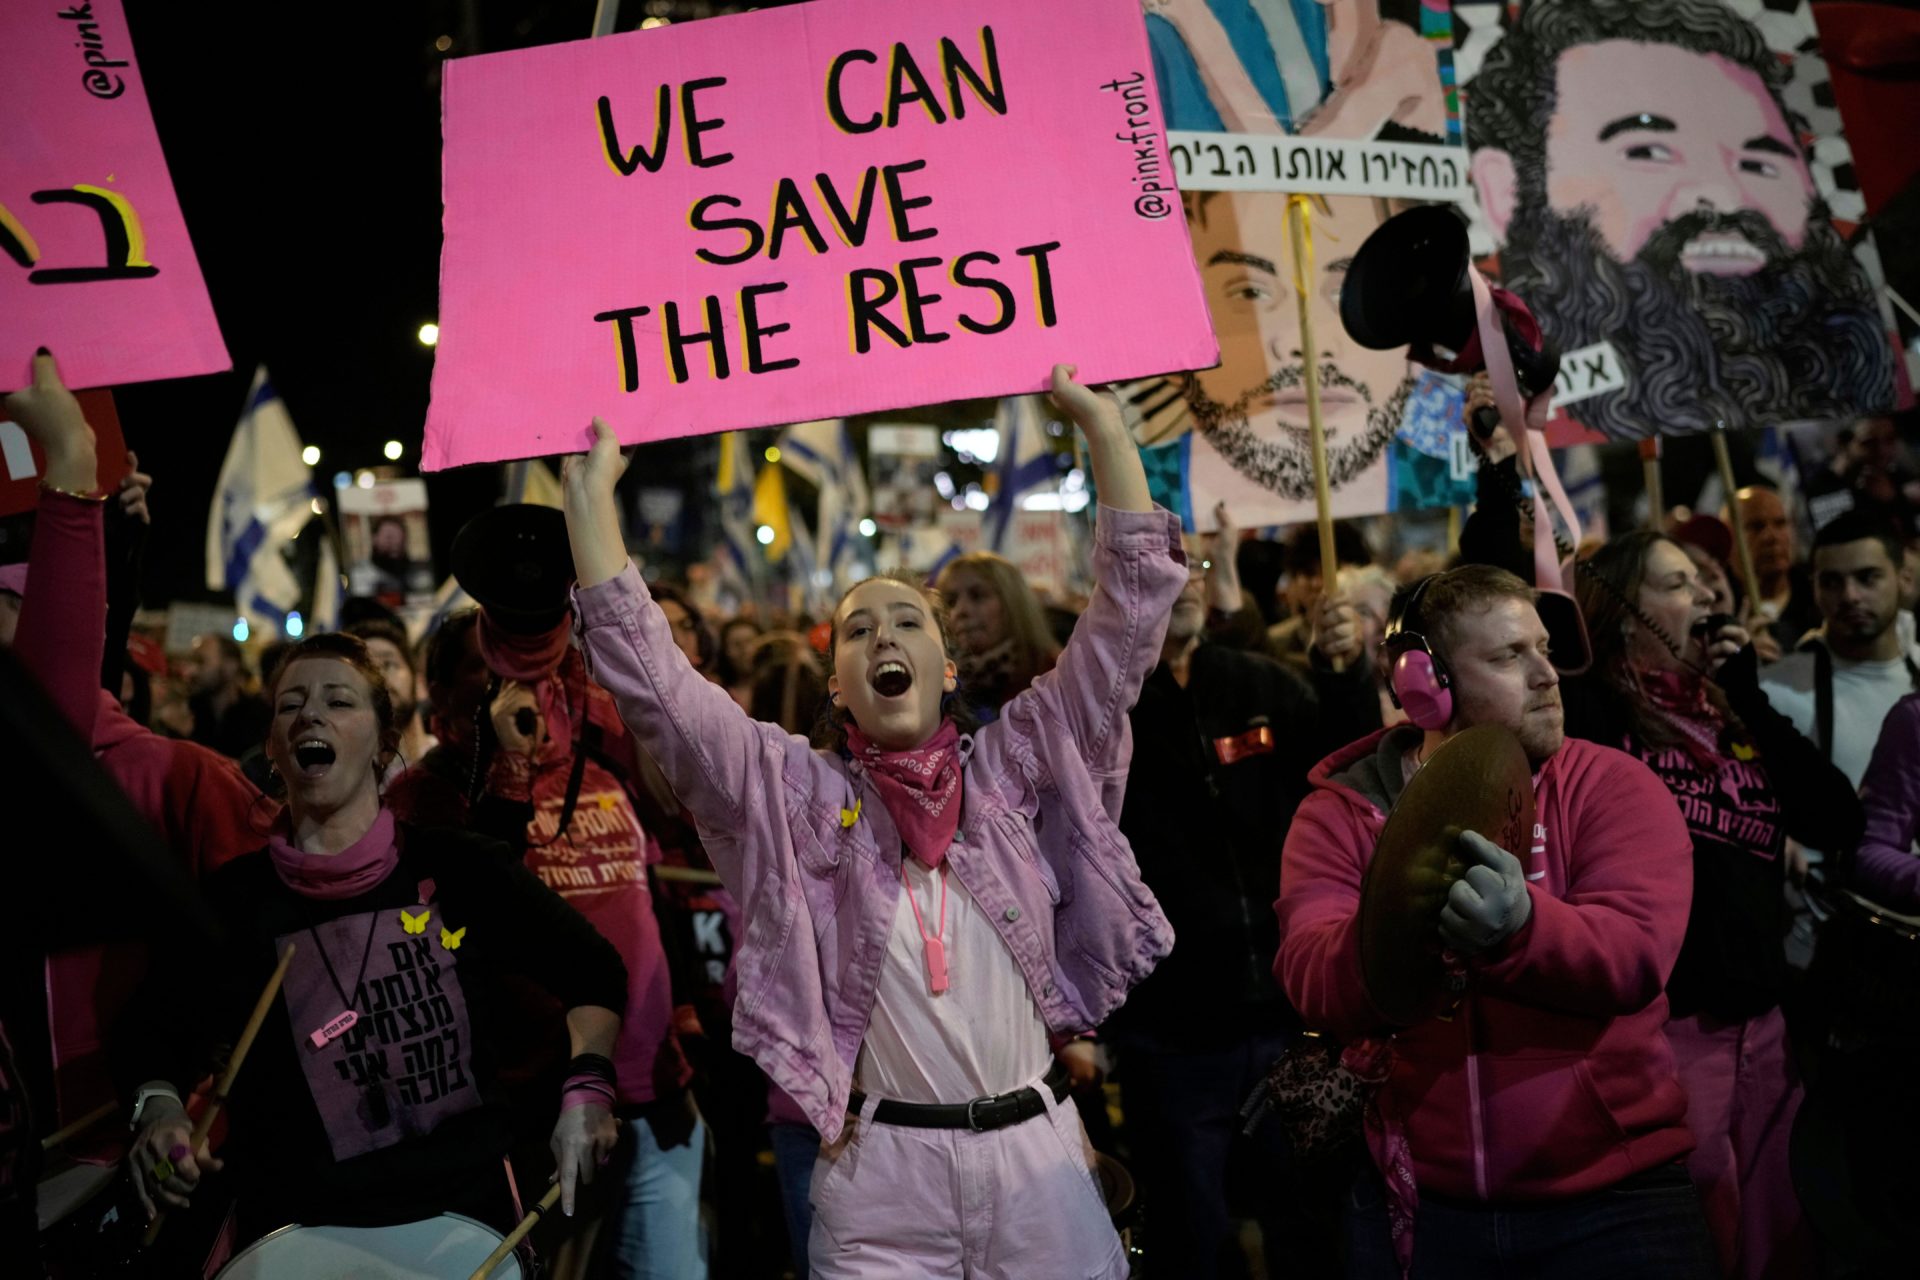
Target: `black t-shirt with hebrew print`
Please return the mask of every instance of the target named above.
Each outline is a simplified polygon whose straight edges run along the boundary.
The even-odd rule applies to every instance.
[[[153,999],[141,1002],[144,1051],[123,1039],[123,1081],[163,1078],[188,1086],[203,1067],[203,1047],[235,1036],[287,943],[296,946],[281,997],[275,1002],[236,1081],[228,1109],[232,1134],[226,1151],[248,1235],[287,1221],[377,1223],[404,1221],[499,1201],[510,1126],[494,1082],[497,990],[504,974],[525,974],[550,990],[566,1006],[625,1007],[625,972],[617,953],[583,918],[496,844],[469,834],[402,826],[400,862],[392,875],[367,893],[341,900],[312,900],[281,882],[264,850],[236,860],[203,882],[208,898],[230,933],[227,949],[210,965],[177,965],[157,976]]]

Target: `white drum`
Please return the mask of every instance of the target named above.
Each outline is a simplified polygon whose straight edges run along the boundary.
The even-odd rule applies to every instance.
[[[488,1226],[459,1215],[449,1214],[421,1221],[384,1227],[312,1226],[290,1225],[263,1236],[231,1259],[215,1280],[467,1280],[505,1237]],[[510,1255],[496,1266],[488,1280],[520,1280],[523,1275],[518,1259]]]

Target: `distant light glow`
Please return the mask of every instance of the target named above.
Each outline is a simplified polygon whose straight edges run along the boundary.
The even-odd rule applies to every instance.
[[[421,325],[418,330],[418,339],[421,344],[430,347],[436,346],[440,335],[440,329],[437,323],[429,322]]]
[[[765,449],[764,454],[765,460],[770,463],[776,463],[780,461],[781,455],[780,449],[776,446],[770,446]]]
[[[649,16],[640,22],[640,30],[660,28],[671,24],[671,18],[659,16]]]
[[[990,507],[991,501],[987,494],[982,490],[976,487],[969,487],[964,496],[964,501],[967,508],[977,511],[985,511]]]
[[[877,534],[877,524],[870,518],[863,518],[859,523],[859,531],[863,536],[872,537]]]
[[[395,440],[390,440],[385,443],[383,451],[385,457],[391,461],[399,460],[405,450],[402,442]]]
[[[960,454],[965,455],[983,464],[993,463],[998,456],[1001,441],[1000,432],[991,426],[980,428],[958,429],[944,433],[943,439],[946,444]]]
[[[353,476],[345,470],[334,473],[333,484],[335,489],[340,489],[348,487],[353,483]]]
[[[368,470],[360,470],[355,477],[355,484],[362,489],[371,489],[375,483],[375,478],[372,472]]]
[[[318,464],[321,458],[321,451],[317,446],[308,445],[303,448],[301,456],[304,464],[311,467]]]
[[[434,46],[437,51],[444,53],[450,50],[453,44],[453,38],[449,35],[443,34],[436,38]]]
[[[299,611],[292,611],[287,616],[285,623],[285,635],[291,639],[298,639],[304,634],[304,621]]]
[[[325,507],[324,501],[317,497],[310,501],[310,511],[315,515],[320,515],[324,513]]]
[[[249,639],[250,631],[247,619],[243,616],[236,618],[231,631],[232,636],[236,643],[244,643]]]
[[[1026,511],[1062,511],[1074,513],[1084,510],[1088,504],[1089,497],[1085,489],[1064,491],[1059,493],[1043,492],[1028,495],[1021,500],[1020,509]]]
[[[774,529],[767,525],[760,525],[756,531],[756,540],[763,546],[770,545],[775,541],[776,535]]]

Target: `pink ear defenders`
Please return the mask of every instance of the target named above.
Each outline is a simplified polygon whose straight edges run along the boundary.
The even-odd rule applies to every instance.
[[[1420,629],[1424,624],[1419,612],[1420,601],[1436,575],[1429,575],[1396,600],[1386,621],[1382,644],[1392,660],[1387,681],[1393,704],[1405,711],[1411,723],[1422,730],[1443,729],[1452,719],[1453,701],[1447,672]]]

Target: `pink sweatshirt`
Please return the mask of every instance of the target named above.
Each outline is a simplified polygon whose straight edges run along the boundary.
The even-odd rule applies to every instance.
[[[155,734],[126,716],[115,697],[100,688],[107,604],[104,559],[103,505],[44,490],[37,510],[34,540],[14,651],[78,731],[88,737],[103,768],[197,877],[262,844],[272,809],[232,761],[196,745]],[[46,979],[59,1120],[67,1123],[113,1097],[101,1038],[137,987],[145,970],[144,948],[132,943],[69,949],[48,958]]]
[[[1393,1067],[1379,1099],[1401,1119],[1420,1191],[1476,1202],[1541,1202],[1582,1195],[1682,1156],[1694,1145],[1685,1123],[1686,1101],[1663,1030],[1668,1012],[1662,988],[1678,954],[1688,915],[1693,874],[1689,838],[1675,802],[1646,766],[1617,750],[1570,738],[1537,774],[1535,849],[1510,850],[1528,866],[1532,911],[1527,925],[1475,967],[1465,1002],[1450,1020],[1434,1018],[1393,1035]],[[1401,779],[1400,753],[1419,731],[1380,730],[1317,765],[1284,845],[1278,913],[1282,937],[1275,975],[1307,1023],[1349,1041],[1391,1031],[1371,1004],[1360,974],[1358,914],[1362,882]]]

